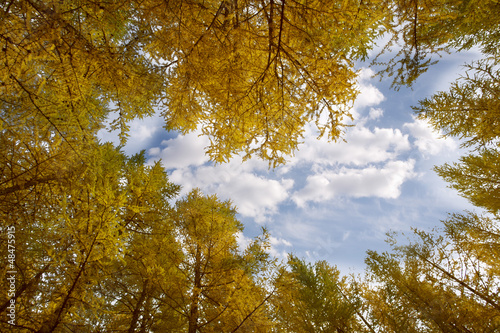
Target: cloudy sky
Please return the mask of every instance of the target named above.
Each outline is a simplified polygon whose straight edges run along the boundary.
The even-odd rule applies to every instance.
[[[182,195],[196,186],[208,194],[216,193],[221,199],[231,199],[238,210],[240,219],[245,225],[245,231],[240,240],[242,244],[259,234],[263,226],[271,232],[272,253],[283,258],[291,252],[310,261],[327,260],[338,267],[345,273],[363,271],[365,254],[368,249],[384,251],[389,248],[385,242],[387,232],[408,232],[414,227],[429,229],[435,227],[450,212],[473,208],[446,185],[432,170],[433,166],[456,160],[461,153],[457,141],[450,139],[443,139],[429,128],[425,122],[415,119],[411,106],[438,90],[447,90],[448,85],[463,71],[462,65],[479,55],[473,52],[465,55],[448,55],[419,79],[413,89],[390,90],[390,81],[371,77],[375,73],[364,64],[359,64],[360,74],[358,85],[361,93],[354,107],[355,126],[347,129],[345,136],[346,142],[332,143],[317,139],[312,128],[307,129],[304,143],[286,165],[269,171],[268,163],[254,158],[243,163],[239,157],[226,164],[213,165],[204,154],[204,149],[208,144],[207,138],[192,133],[184,136],[166,132],[163,128],[164,121],[158,116],[131,123],[130,139],[124,150],[129,155],[145,149],[150,163],[161,160],[173,182],[182,185]],[[118,141],[115,133],[100,132],[102,140]]]

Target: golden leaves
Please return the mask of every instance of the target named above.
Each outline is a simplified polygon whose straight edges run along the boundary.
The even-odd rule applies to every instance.
[[[165,104],[168,109],[163,112],[169,128],[187,131],[201,125],[203,134],[210,137],[211,143],[206,152],[217,162],[225,162],[235,154],[245,152],[246,158],[257,155],[269,161],[273,165],[284,163],[286,156],[293,153],[300,141],[306,123],[319,120],[322,113],[329,114],[328,123],[318,124],[322,132],[328,132],[330,139],[335,140],[340,137],[345,118],[349,116],[349,105],[355,98],[354,80],[356,76],[350,60],[345,56],[367,46],[353,35],[348,39],[340,32],[346,29],[342,20],[352,18],[358,11],[358,5],[353,2],[345,3],[340,9],[328,2],[319,1],[306,6],[293,3],[255,3],[250,1],[223,10],[232,10],[227,17],[238,21],[237,25],[223,29],[212,24],[221,14],[212,7],[200,8],[194,5],[183,4],[183,11],[196,11],[198,20],[181,17],[178,25],[161,27],[154,34],[158,36],[171,36],[174,55],[168,59],[177,61],[170,73]],[[359,19],[357,29],[366,28],[375,21]],[[154,47],[159,49],[161,44],[157,43]]]

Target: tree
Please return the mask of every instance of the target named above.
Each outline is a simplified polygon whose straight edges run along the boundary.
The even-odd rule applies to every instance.
[[[79,323],[77,312],[88,311],[89,321],[97,312],[101,302],[94,296],[92,291],[101,273],[106,270],[112,258],[119,255],[120,243],[118,236],[120,225],[117,213],[123,204],[124,194],[119,185],[120,171],[123,155],[109,145],[95,145],[90,149],[79,151],[88,158],[73,168],[79,172],[61,172],[61,176],[46,182],[39,182],[7,191],[2,198],[2,220],[1,224],[3,231],[9,226],[15,227],[15,250],[16,292],[14,297],[8,297],[16,300],[16,327],[37,332],[49,332],[65,325],[71,327],[72,323]],[[1,258],[1,268],[4,273],[8,268],[6,258]],[[24,162],[15,158],[12,162]]]
[[[120,114],[116,124],[125,130],[127,121],[134,118],[152,114],[157,83],[161,81],[138,50],[138,42],[127,28],[133,15],[131,2],[113,1],[100,3],[90,2],[14,0],[2,5],[0,29],[2,44],[0,76],[2,128],[19,129],[23,121],[30,118],[69,142],[90,136],[98,130],[110,111],[116,111]]]
[[[367,292],[365,298],[371,309],[371,318],[373,325],[385,332],[397,332],[403,330],[409,332],[432,331],[483,332],[494,332],[500,328],[500,300],[497,293],[499,287],[497,256],[498,258],[498,228],[485,223],[489,220],[472,215],[468,216],[454,215],[445,222],[444,236],[416,231],[417,241],[408,245],[394,246],[392,253],[379,254],[370,250],[366,261],[372,278],[371,282],[379,286]],[[482,220],[481,226],[475,225],[476,220]]]
[[[221,202],[214,196],[206,197],[196,190],[177,202],[175,207],[169,207],[158,191],[158,180],[164,172],[157,164],[153,169],[132,172],[132,176],[127,176],[127,182],[132,190],[125,216],[125,230],[129,231],[122,256],[114,259],[114,265],[100,282],[96,291],[105,301],[102,307],[103,314],[97,323],[106,331],[145,332],[149,331],[194,332],[267,332],[272,325],[268,311],[268,303],[273,294],[273,290],[266,290],[266,283],[272,285],[275,273],[274,264],[265,251],[268,242],[266,233],[252,242],[241,252],[237,245],[236,236],[243,228],[234,216],[235,212],[229,202]]]
[[[401,38],[403,46],[400,54],[386,64],[386,73],[394,75],[396,85],[411,84],[432,62],[427,56],[454,48],[466,49],[478,44],[486,54],[495,56],[499,9],[496,1],[482,1],[480,6],[474,1],[387,1],[383,0],[335,2],[320,0],[302,2],[281,0],[215,0],[199,2],[149,0],[140,2],[116,0],[97,3],[93,1],[13,0],[1,5],[0,39],[2,46],[0,57],[1,128],[21,133],[24,119],[33,119],[33,123],[68,143],[92,136],[113,111],[117,115],[110,128],[120,129],[122,144],[126,139],[129,120],[150,115],[159,108],[165,118],[167,129],[188,132],[198,128],[211,139],[207,152],[215,162],[225,162],[235,154],[244,153],[246,158],[259,156],[274,165],[282,163],[297,149],[307,123],[315,122],[319,135],[326,135],[331,140],[339,140],[350,116],[349,109],[356,96],[354,61],[365,58],[375,39],[384,33],[392,34],[394,43]]]
[[[422,331],[494,332],[500,328],[498,250],[499,236],[497,224],[499,204],[498,185],[498,137],[498,85],[499,81],[498,62],[498,50],[492,41],[498,37],[498,4],[488,1],[484,5],[492,11],[486,12],[483,7],[472,8],[476,3],[472,1],[459,2],[453,11],[457,21],[450,25],[451,36],[446,45],[463,49],[476,45],[481,47],[485,55],[483,60],[467,65],[468,71],[451,86],[448,92],[439,92],[430,98],[423,100],[415,109],[419,117],[426,120],[443,135],[461,139],[462,147],[473,149],[472,153],[460,158],[460,162],[436,167],[436,172],[475,205],[486,209],[489,214],[481,215],[473,213],[453,214],[443,224],[444,228],[439,232],[430,233],[415,231],[417,240],[407,245],[396,246],[394,241],[392,253],[379,254],[370,250],[366,260],[371,277],[370,282],[379,287],[365,291],[365,299],[370,309],[372,325],[388,332],[409,331]],[[491,25],[485,24],[486,18],[491,14]]]
[[[450,238],[461,248],[467,251],[482,262],[481,269],[485,272],[484,276],[500,276],[500,268],[498,264],[500,257],[500,231],[498,223],[498,216],[482,215],[470,212],[460,214],[451,214],[449,218],[443,222],[446,234]]]
[[[439,55],[450,50],[450,42],[456,35],[456,23],[461,16],[461,2],[445,0],[432,1],[422,0],[402,0],[398,1],[390,1],[388,13],[390,17],[391,24],[386,31],[391,38],[380,54],[374,59],[373,64],[384,65],[378,74],[383,75],[394,76],[392,86],[397,88],[404,85],[411,86],[418,77],[427,71],[429,66],[437,62],[432,59],[433,54]],[[386,62],[378,62],[380,58],[396,44],[400,44],[401,48],[392,59]]]
[[[278,327],[278,331],[291,332],[359,332],[362,328],[356,317],[360,306],[360,300],[354,293],[354,288],[349,288],[347,278],[341,277],[339,271],[324,261],[320,261],[310,265],[290,254],[288,261],[288,270],[280,281],[274,305]]]
[[[498,137],[500,136],[499,123],[500,118],[498,97],[500,93],[500,72],[496,60],[487,58],[478,62],[466,66],[467,70],[466,74],[453,83],[448,92],[439,92],[430,98],[420,101],[419,106],[414,108],[420,118],[426,120],[437,130],[442,131],[444,136],[456,137],[463,140],[462,146],[482,149],[498,145]]]
[[[473,148],[474,153],[461,157],[459,163],[446,164],[436,168],[437,173],[474,204],[496,214],[500,207],[498,174],[499,166],[499,153],[498,149],[500,133],[500,117],[498,99],[500,92],[500,74],[496,60],[489,58],[468,66],[469,70],[466,75],[453,84],[448,92],[439,92],[432,97],[421,101],[419,106],[415,109],[421,119],[426,119],[435,129],[443,132],[445,136],[457,137],[462,140],[462,147]]]
[[[405,274],[402,270],[399,260],[393,255],[386,253],[380,255],[373,251],[368,251],[368,255],[365,261],[367,263],[369,276],[366,283],[370,286],[365,288],[363,295],[363,307],[371,326],[376,328],[376,332],[420,332],[419,327],[419,322],[420,318],[418,310],[415,310],[415,306],[411,301],[412,294],[408,292],[406,277],[412,277],[411,271]]]
[[[126,160],[121,181],[126,190],[126,203],[121,209],[122,226],[123,230],[120,237],[124,241],[120,256],[114,257],[112,266],[100,280],[95,293],[105,300],[101,310],[103,314],[98,323],[104,331],[142,332],[151,331],[179,331],[182,327],[179,316],[173,311],[160,310],[158,304],[161,299],[162,291],[157,287],[175,280],[175,254],[179,249],[174,237],[173,226],[169,218],[171,207],[169,202],[177,194],[179,187],[169,182],[166,174],[159,162],[151,166],[145,166],[145,151]]]
[[[158,162],[155,166],[146,167],[143,153],[128,159],[110,144],[82,143],[78,150],[82,160],[77,160],[71,173],[61,171],[57,178],[23,187],[8,187],[1,198],[2,231],[11,226],[15,227],[15,269],[9,269],[10,262],[5,257],[0,260],[1,272],[16,270],[15,297],[0,298],[0,313],[5,314],[11,298],[16,300],[16,328],[37,332],[66,331],[88,332],[124,327],[117,324],[123,319],[130,330],[152,326],[146,319],[135,314],[149,312],[143,309],[148,299],[141,302],[132,301],[130,305],[139,310],[127,314],[124,309],[133,294],[146,295],[154,284],[158,263],[153,260],[155,251],[164,250],[175,254],[177,244],[172,239],[172,225],[168,223],[168,202],[179,188],[168,182],[167,175]],[[5,321],[6,316],[2,315],[2,330],[8,331],[12,326]],[[147,235],[152,229],[159,233],[157,237],[148,240]],[[150,277],[150,283],[141,284],[137,276],[143,276],[146,282]],[[13,163],[12,170],[16,173],[21,164]],[[54,145],[40,150],[50,152]],[[19,155],[14,155],[13,162],[20,161]],[[8,236],[6,232],[1,235],[3,241]],[[2,284],[3,295],[9,295]],[[132,275],[134,264],[137,275]],[[147,269],[140,265],[151,264]]]
[[[371,64],[383,65],[378,74],[393,77],[392,87],[411,86],[420,75],[426,72],[431,65],[437,63],[436,59],[447,53],[467,50],[473,47],[478,47],[487,57],[491,56],[498,57],[498,32],[500,7],[496,1],[486,1],[466,0],[462,1],[446,0],[400,0],[396,1],[389,1],[387,13],[390,24],[384,32],[389,35],[390,41]],[[381,60],[387,51],[392,50],[395,46],[399,49],[394,57],[386,61]]]
[[[168,128],[188,131],[203,123],[203,133],[210,137],[211,143],[207,153],[217,162],[225,161],[235,153],[244,151],[247,157],[257,155],[274,163],[284,163],[283,157],[292,153],[301,139],[304,125],[315,120],[321,135],[327,134],[330,139],[339,139],[345,119],[350,117],[347,107],[355,98],[353,61],[365,56],[371,39],[377,32],[382,16],[379,2],[345,2],[315,1],[303,2],[271,1],[210,1],[201,6],[196,3],[169,4],[165,6],[155,3],[166,16],[150,21],[150,29],[160,39],[152,46],[157,60],[175,64],[171,71],[166,94],[167,109],[164,113]],[[327,122],[320,122],[320,114],[326,115]],[[160,22],[175,22],[171,25],[165,25]]]
[[[172,220],[175,227],[174,235],[179,246],[175,261],[177,273],[158,283],[160,288],[164,291],[160,303],[162,308],[172,309],[182,317],[182,330],[189,332],[268,332],[271,324],[267,309],[267,303],[273,292],[266,290],[266,279],[273,278],[274,266],[265,250],[268,245],[267,234],[255,240],[241,253],[238,248],[236,236],[242,231],[242,225],[235,217],[235,211],[229,202],[220,202],[216,196],[203,196],[199,190],[193,190],[184,199],[177,201],[175,209],[172,213]]]
[[[471,201],[474,205],[485,209],[494,214],[498,215],[500,208],[500,152],[496,149],[485,149],[477,155],[471,154],[460,158],[460,163],[446,164],[442,166],[436,167],[437,173],[447,181],[463,196]]]

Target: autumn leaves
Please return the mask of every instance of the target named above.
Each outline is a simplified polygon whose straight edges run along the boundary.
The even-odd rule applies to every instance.
[[[498,155],[498,41],[499,7],[496,1],[238,1],[43,1],[15,0],[0,4],[0,218],[2,244],[7,243],[8,229],[16,227],[16,291],[12,294],[2,283],[1,310],[15,298],[16,318],[15,325],[0,317],[0,329],[36,332],[152,331],[167,332],[331,332],[494,331],[499,329],[498,214]],[[432,62],[431,57],[442,52],[479,46],[485,59],[471,66],[468,74],[449,89],[422,102],[416,111],[436,128],[462,139],[475,150],[455,164],[438,167],[438,173],[487,214],[468,213],[451,215],[439,235],[417,232],[415,242],[382,254],[368,252],[368,280],[360,281],[340,276],[339,272],[324,261],[310,265],[291,255],[287,263],[279,263],[267,253],[269,242],[266,230],[245,248],[238,248],[237,238],[242,229],[231,204],[195,191],[173,203],[178,191],[159,164],[148,165],[143,153],[130,157],[108,143],[99,143],[95,135],[112,111],[118,115],[110,127],[121,130],[122,143],[127,139],[128,121],[162,111],[168,130],[191,131],[199,127],[212,140],[207,152],[214,161],[225,162],[237,153],[267,159],[272,167],[283,162],[298,148],[306,123],[315,122],[319,135],[327,135],[333,142],[341,137],[351,102],[356,98],[354,62],[366,57],[376,38],[387,32],[402,46],[401,51],[384,63],[381,72],[393,76],[395,85],[411,84]],[[8,256],[0,257],[1,272],[9,270]]]

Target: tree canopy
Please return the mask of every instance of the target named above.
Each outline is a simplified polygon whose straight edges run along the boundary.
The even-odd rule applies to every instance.
[[[257,155],[275,164],[284,162],[284,156],[292,154],[300,140],[306,123],[315,122],[321,134],[335,141],[341,137],[342,128],[350,116],[349,107],[356,95],[354,61],[365,57],[374,37],[378,35],[384,17],[383,2],[279,1],[115,1],[41,1],[17,0],[2,4],[0,31],[3,46],[1,54],[1,88],[6,110],[17,115],[12,119],[4,113],[2,128],[12,128],[25,117],[39,119],[64,138],[73,135],[86,136],[82,131],[98,128],[103,119],[114,110],[118,115],[111,128],[121,129],[121,139],[126,140],[128,120],[153,114],[155,108],[162,111],[167,129],[187,132],[199,128],[212,140],[207,152],[214,161],[222,162],[243,151],[247,157]]]
[[[0,285],[0,330],[26,332],[407,332],[497,332],[500,328],[499,133],[499,41],[500,6],[497,0],[401,0],[304,0],[110,1],[11,0],[0,3],[0,239],[8,254],[0,256],[0,271],[4,277],[16,272],[15,290],[9,283]],[[261,157],[276,167],[297,149],[307,124],[315,123],[319,135],[338,141],[351,116],[349,109],[356,97],[356,61],[365,59],[376,40],[386,33],[391,40],[374,63],[383,65],[381,72],[393,77],[394,86],[410,85],[443,53],[479,47],[485,58],[468,66],[468,72],[445,92],[438,92],[415,107],[417,114],[446,136],[458,137],[469,151],[460,161],[436,167],[437,172],[457,191],[485,212],[452,213],[437,232],[416,231],[414,240],[405,245],[394,244],[390,253],[367,252],[368,277],[364,280],[341,276],[337,268],[323,261],[311,263],[292,255],[283,263],[270,255],[270,236],[266,231],[245,245],[241,241],[243,227],[231,202],[195,190],[179,199],[179,187],[171,182],[159,163],[147,164],[144,152],[129,157],[110,143],[99,142],[96,135],[113,113],[117,115],[110,128],[119,129],[122,143],[126,142],[129,121],[161,112],[167,129],[184,133],[198,129],[211,140],[207,152],[213,161],[226,162],[236,154]],[[15,304],[15,321],[8,318],[10,305]],[[400,44],[400,49],[384,60],[386,52]]]

